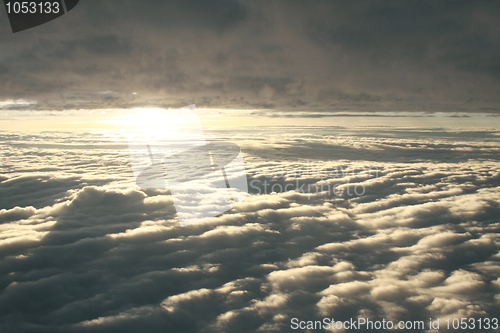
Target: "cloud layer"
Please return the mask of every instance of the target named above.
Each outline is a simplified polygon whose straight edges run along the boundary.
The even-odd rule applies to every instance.
[[[344,3],[333,3],[329,1],[302,2],[277,1],[273,3],[219,0],[208,3],[199,0],[159,2],[155,1],[132,1],[82,2],[68,14],[51,23],[12,35],[5,12],[1,13],[1,31],[5,50],[0,57],[0,101],[10,108],[23,108],[122,107],[152,105],[179,107],[195,103],[199,106],[304,110],[372,110],[475,111],[498,112],[499,68],[498,28],[499,4],[489,1],[435,3],[431,1],[360,1]]]
[[[131,171],[124,166],[126,147],[111,146],[117,135],[81,137],[81,145],[60,147],[57,142],[71,141],[73,134],[35,134],[32,140],[40,144],[30,146],[28,137],[21,135],[4,137],[2,154],[12,156],[11,166],[5,166],[1,181],[0,240],[0,309],[2,330],[21,332],[135,332],[146,329],[152,332],[289,332],[291,317],[314,321],[326,317],[344,320],[359,316],[397,321],[455,317],[493,318],[499,316],[500,237],[500,166],[492,153],[498,146],[496,133],[483,134],[476,142],[470,132],[454,131],[470,145],[471,159],[450,157],[448,162],[432,154],[435,149],[452,154],[456,140],[450,133],[427,130],[426,138],[410,131],[398,138],[399,130],[352,136],[355,131],[347,130],[321,140],[282,128],[281,138],[259,144],[253,137],[261,137],[265,130],[255,130],[246,136],[226,130],[218,134],[243,145],[249,181],[266,180],[271,184],[337,184],[346,190],[341,196],[323,191],[303,193],[294,190],[254,193],[233,210],[199,224],[180,228],[170,194],[163,190],[142,190],[130,186]],[[384,160],[375,151],[372,159],[344,160],[322,157],[323,145],[336,138],[360,153],[367,147],[398,147],[404,156],[409,156],[417,143],[421,146],[412,159]],[[299,149],[305,145],[317,159],[308,161],[286,152],[286,147]],[[30,165],[35,155],[41,171],[50,160],[54,169],[35,172]],[[365,188],[363,195],[348,194],[347,189],[357,185]],[[377,168],[377,177],[361,170],[362,166]],[[280,152],[271,159],[266,151]],[[88,138],[88,148],[80,149]]]

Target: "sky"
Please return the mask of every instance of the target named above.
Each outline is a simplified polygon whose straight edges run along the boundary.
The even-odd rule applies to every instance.
[[[494,1],[160,1],[82,0],[73,10],[55,20],[28,30],[12,34],[5,11],[0,10],[0,332],[30,333],[169,332],[178,333],[332,332],[326,327],[301,328],[310,323],[366,319],[415,326],[409,332],[447,333],[447,324],[466,317],[468,332],[497,332],[500,324],[500,2]],[[147,167],[167,174],[167,185],[150,188],[141,185],[138,178]],[[130,143],[137,144],[145,160],[136,161]],[[182,217],[204,217],[189,225]],[[168,183],[170,172],[175,173],[177,184]],[[366,326],[351,331],[374,332]]]
[[[0,101],[4,101],[4,108],[23,108],[22,103],[11,103],[22,99],[25,108],[50,109],[117,107],[181,107],[192,104],[211,108],[343,111],[451,111],[498,112],[500,80],[500,26],[498,19],[500,4],[495,1],[353,1],[343,2],[321,1],[242,1],[216,0],[208,2],[199,0],[175,1],[101,1],[90,0],[82,2],[69,13],[47,24],[15,34],[11,33],[5,10],[0,12],[0,27],[2,51],[0,55]]]

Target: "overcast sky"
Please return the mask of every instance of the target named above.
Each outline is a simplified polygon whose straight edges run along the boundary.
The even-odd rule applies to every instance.
[[[38,27],[12,34],[5,10],[0,10],[0,100],[25,99],[37,102],[36,108],[125,107],[149,105],[175,107],[196,103],[198,107],[216,107],[300,110],[364,110],[472,111],[499,112],[500,70],[500,1],[351,1],[347,2],[317,1],[192,1],[105,1],[85,0],[63,17]]]

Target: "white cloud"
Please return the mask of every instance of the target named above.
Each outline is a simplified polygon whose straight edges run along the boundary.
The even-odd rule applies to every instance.
[[[198,224],[180,228],[169,190],[143,190],[130,186],[129,171],[123,164],[126,147],[117,147],[108,155],[109,148],[96,148],[82,154],[82,148],[51,147],[55,154],[45,152],[45,147],[26,145],[11,160],[18,168],[0,177],[0,222],[1,285],[0,312],[5,319],[0,326],[9,331],[28,331],[31,324],[49,331],[136,331],[141,327],[150,327],[152,331],[193,332],[230,332],[285,331],[292,317],[316,318],[326,316],[341,319],[364,315],[397,319],[474,315],[494,316],[498,303],[500,252],[499,222],[500,186],[498,160],[442,162],[438,159],[408,163],[386,160],[379,162],[365,161],[367,165],[378,165],[379,178],[359,174],[343,175],[326,181],[362,184],[367,189],[363,196],[340,196],[291,192],[252,195],[234,209]],[[296,160],[293,154],[286,159],[279,153],[268,155],[265,149],[307,146],[311,154],[317,154],[317,164],[333,172],[338,165],[356,164],[351,161],[321,160],[324,147],[314,146],[325,141],[315,135],[289,134],[280,141],[280,130],[275,130],[274,144],[255,145],[261,150],[250,151],[247,160],[250,181],[270,173],[269,180],[278,183],[301,181],[315,184],[323,180],[320,174],[293,174],[292,170],[305,169],[310,161]],[[41,168],[47,167],[52,158],[62,171],[32,172],[36,165],[28,156],[40,153]],[[384,144],[384,139],[373,135],[363,145]],[[57,134],[54,141],[74,140],[73,134]],[[27,136],[13,138],[12,146],[29,140]],[[50,134],[42,134],[37,140],[50,144]],[[241,133],[225,130],[226,137],[241,137]],[[362,144],[350,156],[364,153]],[[99,156],[107,156],[108,160],[98,163]],[[416,152],[421,160],[426,153]]]

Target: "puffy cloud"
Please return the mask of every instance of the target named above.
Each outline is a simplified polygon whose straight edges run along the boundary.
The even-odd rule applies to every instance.
[[[83,155],[78,147],[64,148],[69,161],[79,166],[76,170],[62,161],[61,147],[54,149],[54,160],[63,171],[33,172],[32,163],[24,154],[40,153],[45,147],[26,145],[11,162],[17,166],[1,178],[0,243],[0,299],[1,329],[9,331],[101,332],[112,331],[134,332],[146,328],[154,332],[252,332],[287,331],[291,318],[320,319],[324,316],[341,320],[359,316],[397,320],[424,320],[457,316],[498,317],[500,256],[499,190],[499,168],[497,159],[472,160],[456,159],[445,163],[421,153],[409,162],[323,159],[323,146],[314,146],[322,139],[299,132],[283,139],[287,146],[306,145],[318,159],[310,161],[267,155],[273,144],[263,144],[247,153],[248,181],[266,179],[272,184],[338,182],[347,187],[357,184],[364,186],[364,195],[319,192],[284,191],[253,193],[234,209],[204,222],[182,227],[178,223],[173,202],[168,190],[145,190],[130,186],[130,172],[124,165],[126,147],[102,148],[95,147]],[[369,147],[385,144],[380,135],[365,134]],[[446,139],[449,133],[433,132],[436,139],[428,139],[427,145]],[[378,174],[369,175],[362,165],[377,166]],[[73,134],[57,134],[54,140],[73,140]],[[239,138],[242,133],[225,129],[224,136]],[[20,136],[12,139],[10,148],[28,138]],[[101,154],[109,157],[102,165],[94,162]],[[50,142],[49,134],[40,134],[39,140]],[[356,156],[367,147],[353,147]],[[41,168],[48,164],[43,154]],[[409,130],[408,142],[415,140]],[[272,135],[287,132],[282,129]]]
[[[36,210],[34,207],[31,206],[23,208],[19,207],[15,207],[11,209],[4,209],[0,210],[0,221],[5,222],[26,219],[35,214]]]

